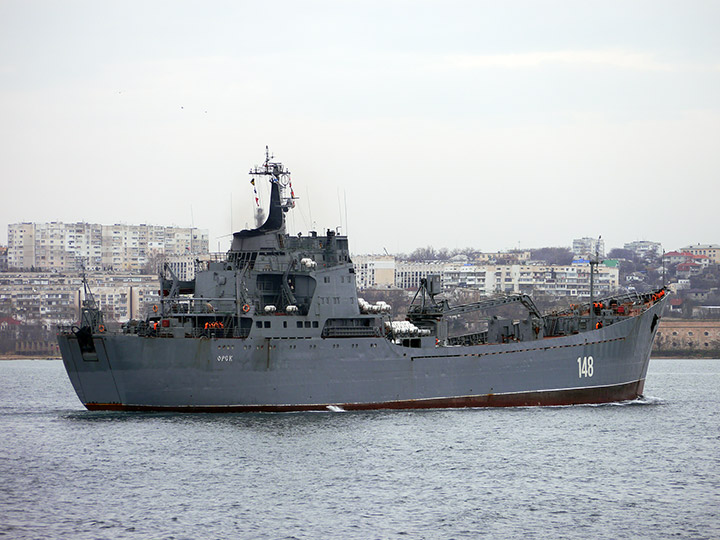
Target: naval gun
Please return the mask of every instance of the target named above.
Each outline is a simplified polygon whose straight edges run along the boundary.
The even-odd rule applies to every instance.
[[[523,294],[510,294],[495,298],[489,298],[476,302],[451,306],[447,299],[436,298],[442,291],[440,275],[429,275],[420,280],[420,285],[408,309],[406,319],[419,328],[429,329],[437,338],[438,344],[457,345],[518,341],[542,338],[544,325],[543,316],[530,296]],[[449,338],[447,317],[479,311],[488,311],[502,306],[521,303],[530,314],[526,320],[514,321],[494,316],[488,319],[488,331]]]

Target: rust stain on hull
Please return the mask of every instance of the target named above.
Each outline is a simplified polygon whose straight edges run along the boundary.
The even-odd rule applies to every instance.
[[[129,405],[118,403],[85,403],[86,409],[96,411],[167,412],[227,413],[232,412],[283,412],[327,410],[328,406],[336,406],[346,410],[417,409],[485,407],[554,406],[585,404],[598,404],[632,400],[641,396],[644,386],[644,379],[634,382],[614,386],[508,394],[492,394],[444,398],[435,398],[419,400],[405,400],[371,403],[340,403],[293,405],[239,405],[217,406],[171,406]]]

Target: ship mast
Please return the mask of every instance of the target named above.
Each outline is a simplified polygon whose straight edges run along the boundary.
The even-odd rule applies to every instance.
[[[254,167],[248,172],[252,176],[268,176],[270,184],[277,184],[279,190],[280,200],[280,207],[284,213],[290,209],[295,207],[295,201],[299,198],[295,196],[290,177],[291,173],[282,163],[272,161],[275,156],[270,154],[268,146],[266,144],[266,158],[263,165]],[[289,190],[289,197],[287,193]]]
[[[599,263],[599,244],[601,237],[598,237],[598,241],[596,242],[595,257],[591,257],[589,262],[590,266],[590,300],[589,298],[590,306],[590,325],[591,329],[595,329],[595,317],[594,294],[594,277],[595,269]]]

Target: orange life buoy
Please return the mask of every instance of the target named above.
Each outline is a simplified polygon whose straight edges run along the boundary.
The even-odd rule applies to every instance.
[[[98,331],[102,333],[103,332],[105,332],[105,328],[104,325],[100,324],[98,328]]]
[[[158,307],[157,305],[153,305],[152,310],[153,308],[153,312],[157,313],[158,311]]]
[[[250,311],[250,307],[249,304],[244,304],[242,307],[243,314],[244,313],[248,313]]]

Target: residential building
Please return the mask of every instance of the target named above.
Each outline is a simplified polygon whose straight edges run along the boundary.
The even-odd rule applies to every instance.
[[[0,304],[5,315],[10,315],[24,321],[42,321],[49,324],[76,324],[79,319],[79,310],[85,294],[81,275],[77,273],[39,272],[7,272],[0,275]],[[88,280],[93,296],[103,310],[108,320],[126,321],[132,318],[143,318],[153,304],[158,302],[159,283],[157,275],[128,274],[94,274],[90,273]]]
[[[153,266],[158,257],[201,254],[209,252],[208,231],[192,228],[118,224],[112,225],[52,222],[48,223],[16,223],[8,226],[8,269],[20,270],[78,271],[83,266],[89,270],[110,270],[118,272],[142,272],[148,265]]]
[[[8,259],[7,254],[8,250],[7,246],[0,246],[0,272],[4,272],[7,271],[8,267]]]
[[[8,265],[9,269],[34,269],[35,263],[35,225],[31,223],[8,224]]]
[[[478,253],[475,257],[475,263],[496,264],[500,261],[505,261],[515,263],[525,263],[530,261],[531,257],[531,251],[527,250],[512,250],[505,252],[498,252]]]
[[[716,244],[696,244],[683,247],[681,251],[689,252],[694,255],[703,255],[708,257],[710,264],[720,264],[720,245]]]
[[[596,252],[600,259],[605,257],[605,244],[603,238],[598,238],[582,237],[584,238],[574,239],[572,245],[572,251],[575,256],[581,258],[586,259],[595,258]]]
[[[420,262],[414,261],[396,261],[395,276],[395,285],[400,288],[405,289],[415,289],[419,288],[421,279],[425,278],[430,274],[443,274],[444,264],[439,261],[424,261]]]
[[[643,241],[635,241],[624,244],[624,249],[629,250],[636,254],[638,256],[645,259],[656,257],[662,252],[662,246],[659,242]]]
[[[519,264],[497,265],[480,265],[457,261],[444,262],[434,261],[421,262],[405,261],[395,261],[395,285],[400,288],[414,289],[419,287],[420,280],[430,274],[441,275],[444,290],[459,288],[471,288],[487,295],[499,293],[537,293],[557,296],[590,297],[590,265],[586,261],[569,265]],[[613,260],[598,266],[594,280],[595,294],[610,295],[619,289],[619,269]],[[359,276],[356,269],[356,279],[366,287],[377,287],[378,283],[372,281],[372,274],[368,271]],[[357,255],[354,260],[362,260]]]
[[[694,254],[688,251],[679,252],[675,251],[671,251],[664,255],[664,259],[667,264],[672,265],[690,264],[705,268],[710,264],[710,258],[706,255]]]
[[[396,265],[395,258],[390,255],[355,255],[351,258],[354,264],[357,287],[363,289],[370,287],[388,287],[395,286],[395,275]]]
[[[688,278],[692,276],[697,275],[702,272],[702,268],[700,264],[693,262],[685,262],[677,265],[676,267],[677,277]]]
[[[192,255],[174,255],[166,258],[164,262],[166,262],[171,270],[180,281],[192,281],[195,277],[196,265],[198,258]]]
[[[582,298],[590,298],[590,264],[586,262],[577,262],[569,265],[530,265],[518,267],[518,279],[515,291],[530,294],[546,294],[556,296],[566,296]],[[593,281],[594,295],[609,295],[617,291],[619,287],[619,269],[613,260],[597,265]]]
[[[668,265],[675,265],[687,262],[692,260],[692,254],[688,252],[671,251],[664,254],[663,257],[665,261]]]

